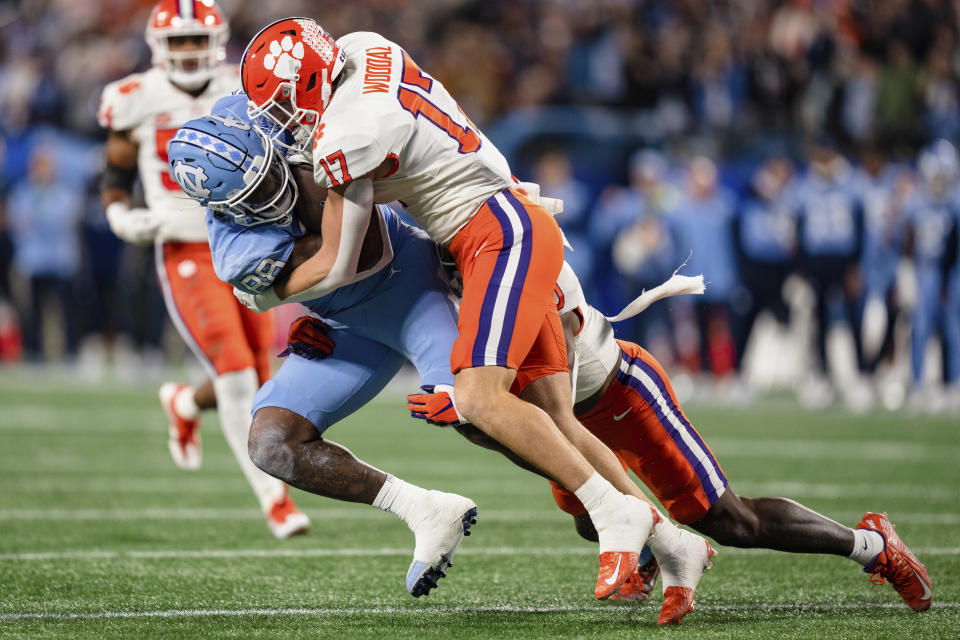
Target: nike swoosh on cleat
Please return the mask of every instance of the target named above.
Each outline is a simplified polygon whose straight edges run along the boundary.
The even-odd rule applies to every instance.
[[[619,574],[619,570],[621,565],[623,555],[622,553],[618,555],[618,561],[613,573],[609,578],[604,579],[604,582],[608,585],[614,584],[617,580]]]
[[[619,421],[623,419],[632,409],[629,409],[622,413],[622,414],[612,416],[614,421]]]
[[[920,598],[920,600],[930,600],[932,596],[932,593],[930,588],[925,581],[919,578],[918,575],[918,579],[921,584],[923,588],[923,594]]]

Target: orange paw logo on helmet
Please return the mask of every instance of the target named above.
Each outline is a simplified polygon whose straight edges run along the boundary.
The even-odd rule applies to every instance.
[[[314,151],[317,147],[321,138],[323,137],[323,132],[325,125],[324,123],[320,123],[315,130],[313,146]]]

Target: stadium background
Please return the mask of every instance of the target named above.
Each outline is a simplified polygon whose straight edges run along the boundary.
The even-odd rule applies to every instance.
[[[609,313],[690,258],[684,273],[706,273],[712,297],[659,303],[619,331],[653,349],[687,398],[686,412],[716,454],[736,490],[746,495],[786,495],[850,526],[868,509],[889,511],[901,534],[930,569],[936,595],[933,610],[916,616],[889,587],[873,587],[849,560],[725,548],[697,588],[697,612],[683,620],[684,637],[955,638],[960,627],[960,495],[956,410],[942,391],[944,353],[931,342],[927,388],[910,391],[910,269],[889,297],[893,336],[858,364],[855,333],[841,328],[830,335],[831,379],[818,373],[813,286],[807,286],[793,203],[809,191],[805,177],[814,154],[836,170],[836,149],[852,168],[846,191],[857,197],[868,164],[900,203],[919,184],[916,154],[939,136],[955,142],[960,120],[958,14],[952,3],[931,0],[845,1],[459,1],[222,1],[232,31],[228,60],[236,63],[247,39],[269,20],[288,15],[316,16],[334,35],[369,28],[396,40],[451,89],[469,114],[508,155],[518,175],[543,182],[545,194],[563,197],[574,259],[594,304]],[[309,536],[273,541],[212,416],[204,418],[204,465],[188,475],[171,463],[155,387],[166,375],[202,375],[167,322],[156,287],[151,248],[124,246],[108,230],[96,190],[103,138],[94,117],[102,85],[150,63],[143,31],[151,0],[0,2],[0,491],[0,637],[265,637],[448,638],[454,633],[483,638],[633,637],[654,632],[659,593],[649,603],[596,603],[590,590],[596,574],[595,546],[579,540],[545,484],[457,437],[407,418],[395,394],[378,399],[329,433],[359,455],[414,483],[469,495],[481,506],[480,521],[458,556],[455,571],[430,598],[411,599],[402,588],[412,540],[404,525],[372,509],[297,493],[297,503],[313,520]],[[772,158],[767,175],[791,185],[768,233],[766,268],[753,270],[735,231],[753,202],[756,171]],[[830,318],[861,318],[867,279],[862,237],[849,274],[831,273]],[[25,240],[50,262],[23,265],[15,256],[17,202],[35,224]],[[752,302],[767,306],[744,360],[739,357]],[[904,207],[897,207],[889,240],[895,250],[907,240]],[[42,330],[30,305],[31,284],[44,291]],[[23,329],[35,331],[43,350],[25,352]],[[800,411],[792,392],[811,408],[840,400],[834,408]]]
[[[784,2],[633,1],[415,2],[392,1],[247,3],[223,1],[231,26],[228,60],[236,63],[248,39],[267,21],[287,15],[317,15],[334,35],[367,28],[397,40],[446,87],[508,157],[517,175],[542,183],[544,193],[565,199],[562,224],[576,251],[569,254],[594,304],[609,313],[686,262],[684,273],[704,273],[709,285],[704,299],[663,303],[617,330],[645,344],[679,377],[680,387],[710,392],[718,379],[721,397],[747,399],[764,386],[796,387],[805,403],[818,406],[842,398],[855,409],[883,400],[893,409],[912,397],[923,407],[947,408],[959,402],[940,383],[957,380],[946,341],[934,342],[910,394],[911,319],[924,304],[910,286],[910,272],[894,287],[892,265],[904,255],[910,193],[921,182],[914,169],[917,151],[935,138],[955,139],[960,127],[958,16],[953,3],[930,0]],[[0,12],[0,207],[0,358],[6,363],[65,362],[90,379],[109,375],[109,366],[159,377],[164,365],[190,361],[169,328],[152,272],[151,248],[125,246],[110,234],[96,193],[103,133],[93,117],[103,84],[150,65],[143,34],[150,0],[5,2]],[[807,270],[816,251],[798,231],[804,199],[817,197],[808,177],[814,155],[834,178],[841,207],[860,217],[852,245],[841,248],[841,266],[824,279]],[[888,307],[880,332],[861,344],[864,307],[871,292]],[[960,324],[960,300],[942,295],[924,315]],[[817,301],[824,305],[823,326],[850,327],[819,337]],[[762,180],[774,185],[767,200],[756,199]],[[759,226],[746,218],[757,206],[767,215]],[[766,310],[752,344],[746,349],[757,313]],[[872,188],[888,206],[867,207]],[[863,379],[880,369],[875,386]],[[923,334],[939,335],[935,321]],[[832,376],[823,375],[825,354]]]

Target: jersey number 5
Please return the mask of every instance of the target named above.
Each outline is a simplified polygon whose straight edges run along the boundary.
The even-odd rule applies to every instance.
[[[448,114],[431,102],[418,91],[414,91],[411,87],[416,87],[429,95],[434,81],[430,76],[424,73],[404,51],[403,58],[403,71],[397,96],[400,104],[416,118],[422,116],[446,133],[458,143],[458,149],[460,153],[468,153],[475,152],[481,147],[481,140],[476,131],[467,126],[461,126]]]
[[[155,138],[157,154],[163,163],[165,167],[161,173],[161,182],[166,189],[172,191],[181,191],[180,187],[171,176],[169,170],[167,169],[169,160],[167,150],[167,145],[178,129],[157,129]]]

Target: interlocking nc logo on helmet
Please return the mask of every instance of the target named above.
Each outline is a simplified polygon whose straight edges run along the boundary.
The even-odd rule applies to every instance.
[[[301,65],[301,61],[304,56],[304,47],[302,42],[298,41],[295,44],[289,35],[284,37],[280,41],[272,40],[269,46],[269,53],[264,56],[263,63],[265,68],[272,71],[275,76],[284,80],[295,80]]]
[[[179,160],[174,168],[174,178],[184,191],[189,195],[197,199],[206,199],[210,195],[211,191],[203,186],[208,177],[205,173],[202,167],[187,164]]]

